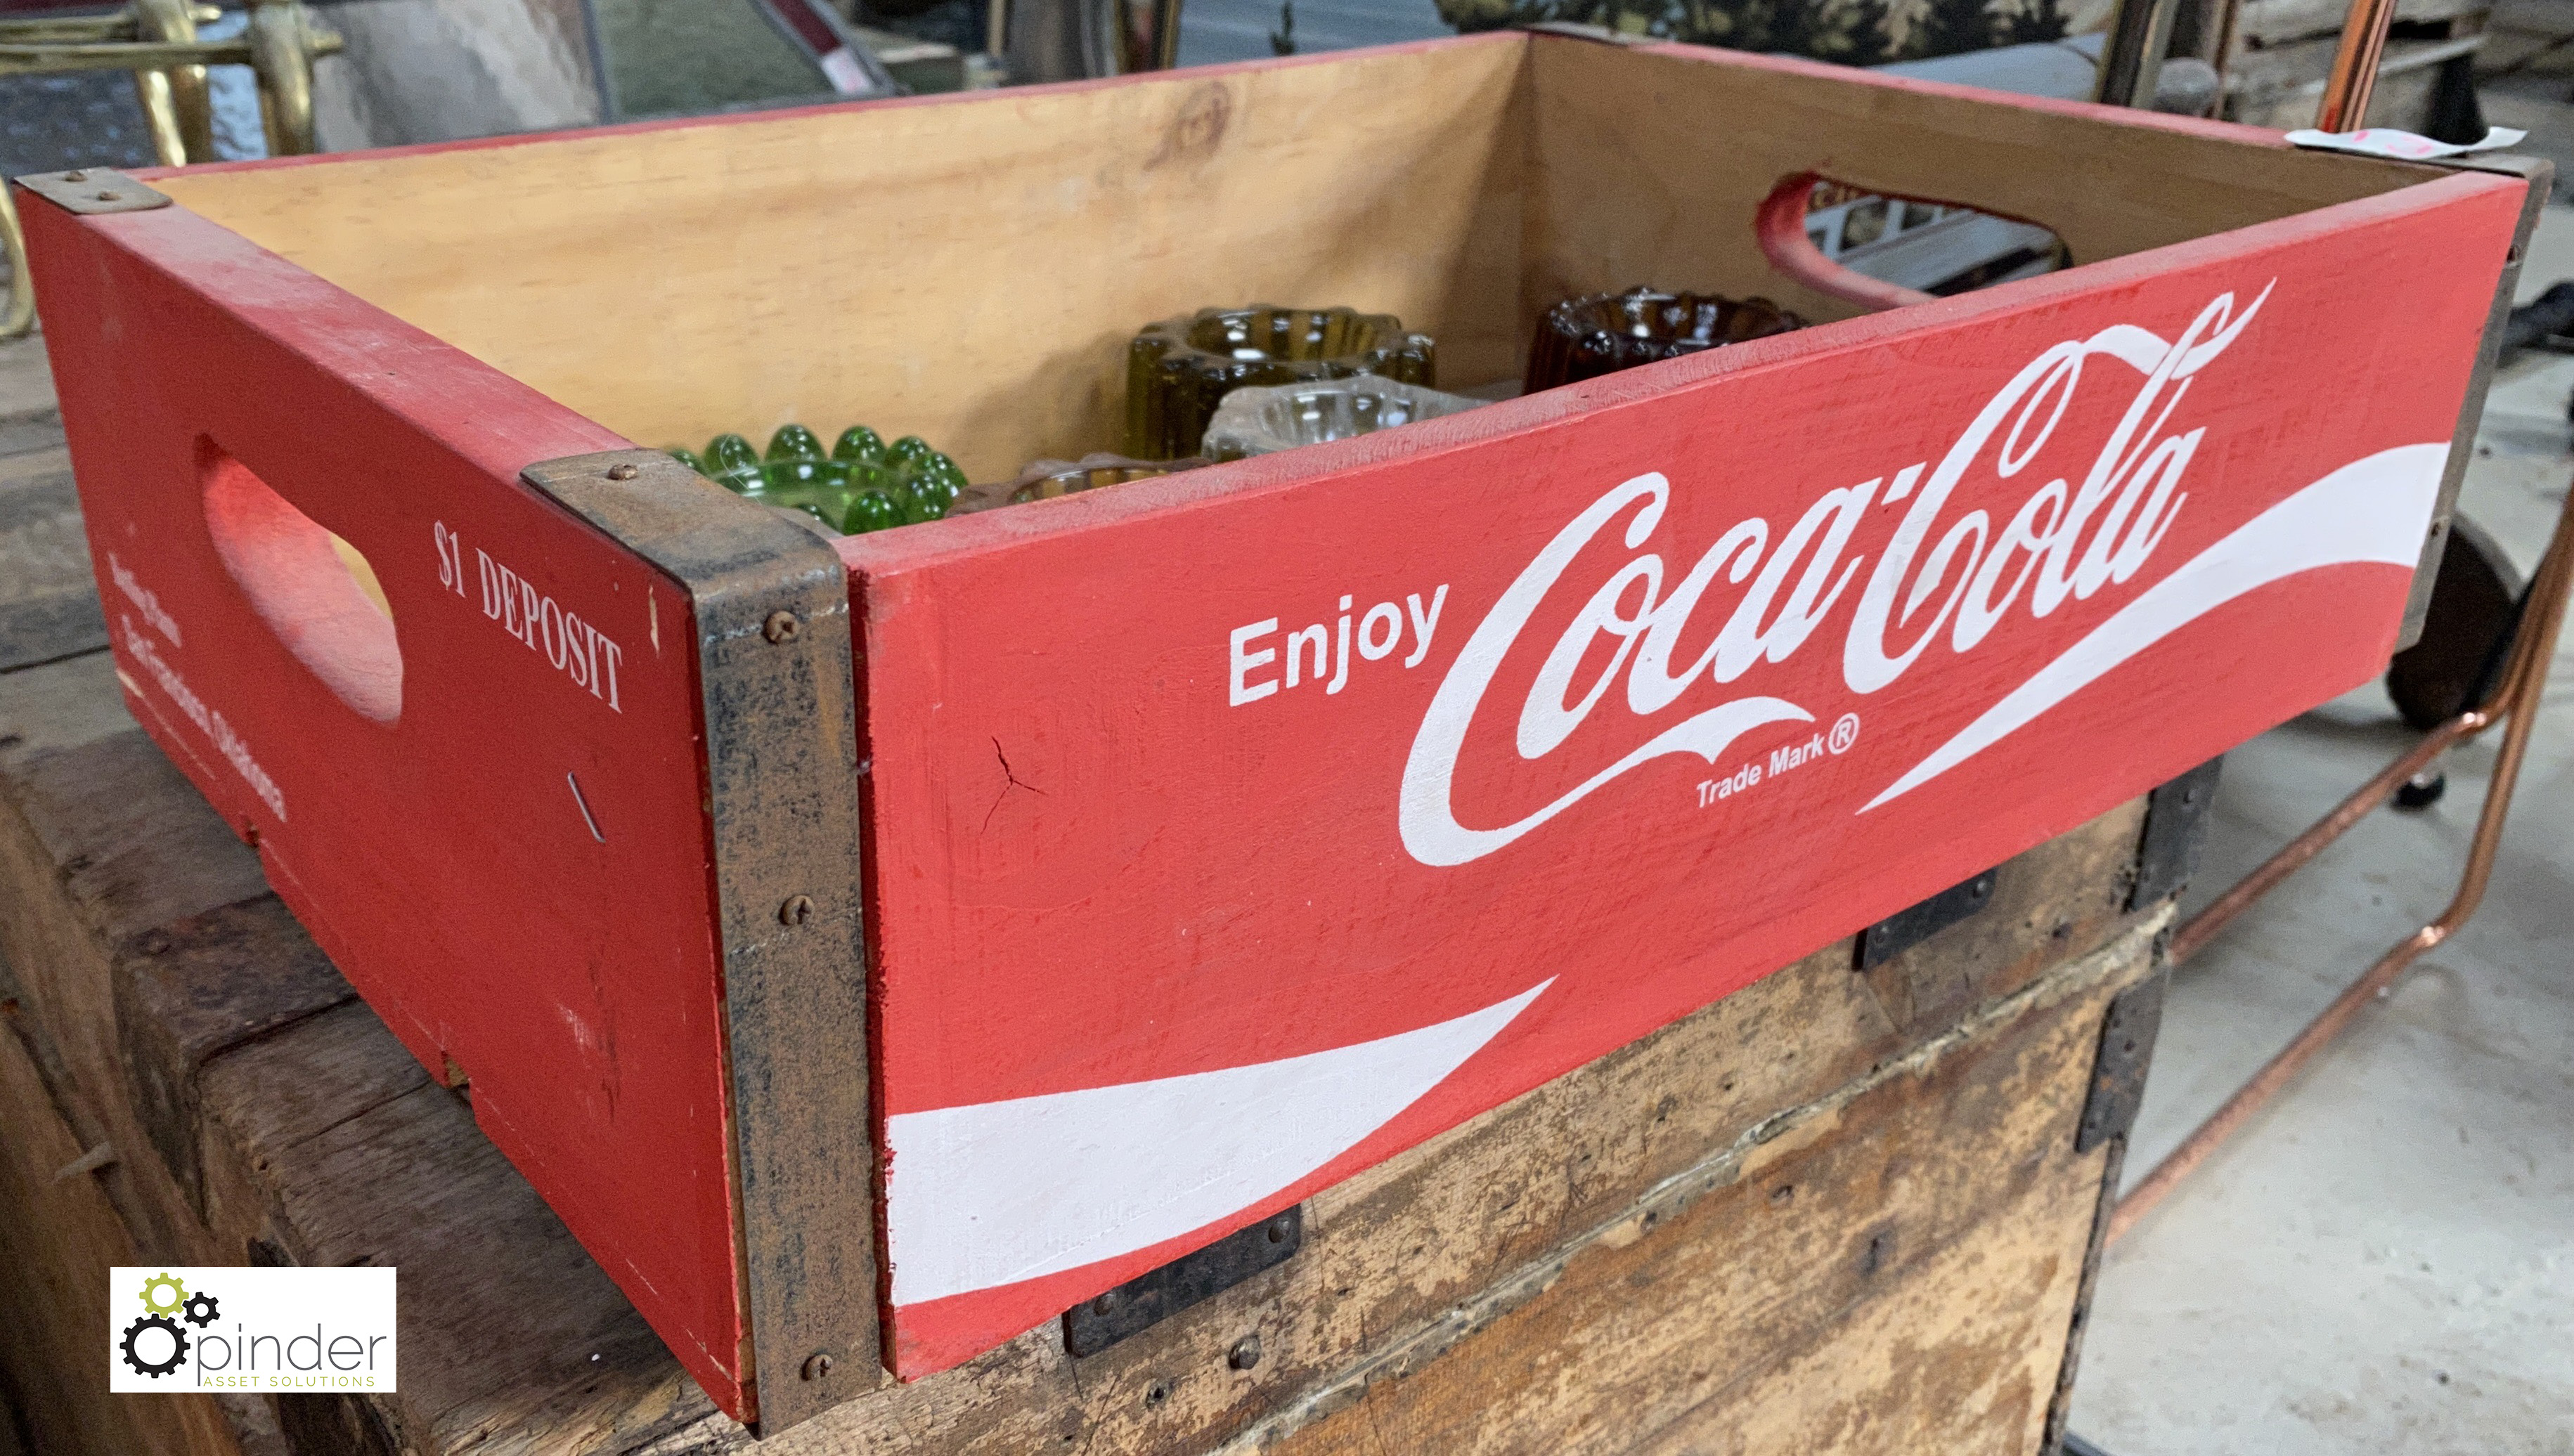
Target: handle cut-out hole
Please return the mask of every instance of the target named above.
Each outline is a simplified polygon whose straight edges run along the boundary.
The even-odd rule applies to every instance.
[[[1761,248],[1776,268],[1815,290],[1874,311],[1922,303],[2067,267],[2071,261],[2059,237],[2042,226],[1948,202],[1869,191],[1809,172],[1783,180],[1762,207],[1758,225]]]
[[[402,662],[391,608],[371,563],[354,545],[300,511],[233,456],[202,439],[198,453],[206,521],[219,558],[271,632],[343,702],[369,720],[389,724],[400,718]]]

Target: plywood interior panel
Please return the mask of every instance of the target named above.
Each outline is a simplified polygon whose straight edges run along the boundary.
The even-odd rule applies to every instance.
[[[1800,288],[1772,270],[1754,243],[1755,211],[1783,178],[1811,171],[1872,191],[1958,203],[2048,226],[2065,242],[2077,264],[2097,262],[2384,192],[2441,175],[2433,169],[2335,154],[2293,151],[2247,128],[2114,112],[1908,81],[1852,85],[1857,73],[1806,61],[1726,56],[1680,45],[1630,49],[1562,40],[1531,45],[1532,143],[1523,309],[1528,316],[1562,298],[1636,285],[1772,298],[1816,321],[1851,317],[1854,306]]]
[[[1211,304],[1347,305],[1394,314],[1439,338],[1442,381],[1472,384],[1515,370],[1525,42],[1498,37],[1127,84],[1034,89],[999,99],[818,109],[770,118],[617,129],[528,144],[434,150],[156,180],[178,200],[643,443],[698,442],[719,429],[758,431],[798,418],[827,433],[862,419],[888,436],[917,431],[956,455],[974,477],[1007,476],[1029,458],[1114,446],[1122,429],[1124,346],[1141,324]]]
[[[1119,445],[1124,344],[1141,324],[1211,304],[1349,305],[1393,314],[1439,338],[1441,383],[1461,388],[1517,374],[1537,313],[1566,296],[1639,284],[1775,298],[1819,321],[1854,311],[1774,274],[1753,243],[1753,213],[1780,178],[1809,169],[1873,189],[1958,202],[2045,224],[2089,263],[2374,194],[2438,175],[2425,168],[2286,149],[2241,128],[1992,101],[1921,82],[1862,85],[1830,67],[1693,50],[1496,35],[1325,58],[955,99],[611,129],[548,139],[169,175],[156,183],[184,203],[643,443],[697,442],[727,427],[759,434],[788,419],[924,434],[981,478],[1007,477],[1029,459]]]

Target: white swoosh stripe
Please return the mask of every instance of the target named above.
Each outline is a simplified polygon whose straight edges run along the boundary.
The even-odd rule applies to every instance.
[[[1860,810],[1863,814],[1918,787],[1995,743],[2172,632],[2248,591],[2302,572],[2355,562],[2415,566],[2450,446],[2443,440],[2391,448],[2346,464],[2268,509],[2215,543],[2123,607],[2020,685]]]
[[[889,1116],[888,1234],[894,1304],[906,1305],[1080,1267],[1196,1230],[1282,1189],[1349,1149],[1428,1092],[1498,1034],[1549,985],[1551,979],[1516,997],[1456,1019],[1396,1036],[1284,1060],[1139,1083]]]

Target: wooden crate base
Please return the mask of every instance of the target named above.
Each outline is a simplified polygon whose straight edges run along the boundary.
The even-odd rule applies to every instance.
[[[1863,975],[1844,942],[1315,1198],[1297,1257],[1096,1356],[1073,1361],[1049,1325],[940,1376],[862,1396],[760,1447],[764,1451],[1118,1452],[2037,1451],[2047,1438],[2086,1292],[2098,1210],[2120,1143],[2075,1152],[2075,1131],[2108,999],[2151,976],[2168,905],[2125,910],[2143,810],[2132,803],[2002,866],[1990,909]],[[0,674],[0,944],[12,1036],[0,1040],[0,1298],[27,1314],[0,1327],[0,1389],[46,1452],[701,1452],[747,1448],[532,1189],[338,977],[265,887],[256,861],[123,713],[108,657],[94,650]],[[100,1359],[107,1263],[269,1261],[400,1266],[405,1357],[397,1396],[110,1398]],[[57,1181],[58,1169],[103,1143],[115,1160]],[[22,621],[0,604],[0,646]]]

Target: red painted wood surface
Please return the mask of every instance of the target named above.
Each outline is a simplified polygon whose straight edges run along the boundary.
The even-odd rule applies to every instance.
[[[879,1146],[887,1148],[888,1349],[905,1377],[941,1368],[1428,1136],[2056,832],[2373,674],[2383,663],[2520,192],[2517,180],[2468,175],[2218,238],[1644,369],[1394,433],[845,543],[862,620]],[[470,1074],[477,1115],[720,1404],[743,1412],[719,1015],[690,627],[670,582],[517,482],[523,464],[626,441],[182,209],[85,219],[26,203],[47,327],[129,699],[151,732],[263,853],[282,895],[419,1057]],[[2085,641],[2103,670],[1904,793],[1871,803]],[[2093,489],[2051,582],[2023,539],[1981,588],[2001,605],[1961,636],[1959,599],[2013,521],[2046,535]],[[1640,619],[1726,539],[1694,606],[1650,652]],[[374,563],[392,626],[323,560],[327,526]],[[1555,541],[1564,559],[1513,632],[1499,606]],[[1937,468],[1991,401],[2009,398],[1946,492]],[[2130,124],[2242,140],[2243,128],[2139,115]],[[1879,638],[1921,655],[1890,675],[1863,650]],[[1854,629],[1884,568],[1886,628]],[[1893,545],[1914,510],[1930,509],[1908,564]],[[1768,605],[1720,635],[1779,562]]]
[[[881,1113],[886,1119],[892,1345],[904,1376],[936,1370],[1538,1085],[2148,788],[2383,669],[2520,198],[2516,180],[2464,176],[2007,288],[1696,357],[1397,432],[844,543],[863,604]],[[1950,765],[1939,753],[1997,708],[2013,719]]]
[[[83,219],[22,196],[46,334],[126,699],[141,723],[261,854],[272,885],[405,1044],[443,1078],[451,1061],[469,1077],[475,1115],[718,1402],[742,1409],[724,1085],[691,621],[671,582],[516,479],[524,463],[628,443],[481,364],[181,208]],[[325,528],[364,553],[392,610],[390,625],[340,565]]]
[[[1846,300],[1872,312],[1930,303],[1931,296],[1915,289],[1869,277],[1825,255],[1805,229],[1810,201],[1823,177],[1809,171],[1782,180],[1761,203],[1754,228],[1760,248],[1775,271],[1829,296]]]

